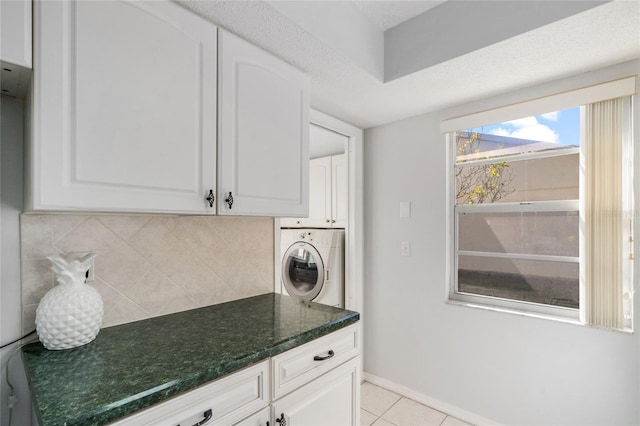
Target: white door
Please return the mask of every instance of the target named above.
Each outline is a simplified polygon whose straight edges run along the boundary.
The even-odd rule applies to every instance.
[[[286,426],[332,426],[359,425],[359,394],[360,384],[358,366],[358,356],[324,375],[275,402],[273,406],[276,424],[282,424],[282,418],[286,421]]]
[[[308,117],[309,101],[306,76],[288,64],[230,33],[219,30],[219,66],[218,191],[218,214],[233,214],[296,217],[305,217],[308,213],[308,140],[309,126]]]
[[[345,154],[331,156],[332,164],[332,204],[332,216],[331,223],[333,228],[345,228],[348,220],[348,166]]]
[[[35,2],[36,23],[34,42],[34,113],[32,171],[32,208],[37,209],[62,210],[85,209],[89,210],[197,213],[215,213],[205,199],[211,189],[215,194],[216,133],[216,27],[171,2],[87,1],[44,2]]]

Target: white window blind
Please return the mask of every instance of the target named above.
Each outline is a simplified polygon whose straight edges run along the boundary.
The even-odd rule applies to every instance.
[[[584,232],[585,244],[585,306],[586,323],[594,326],[613,329],[622,329],[624,324],[623,291],[624,238],[625,234],[624,222],[625,214],[623,200],[623,157],[624,113],[630,100],[626,97],[587,105],[585,113],[585,130],[582,161],[585,172],[584,202],[585,206],[584,216],[585,224]]]

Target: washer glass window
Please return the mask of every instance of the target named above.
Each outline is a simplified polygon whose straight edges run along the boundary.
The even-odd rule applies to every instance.
[[[293,296],[299,297],[305,300],[313,300],[320,293],[324,280],[324,265],[318,252],[312,245],[302,242],[298,242],[289,247],[283,258],[283,281],[288,293]]]

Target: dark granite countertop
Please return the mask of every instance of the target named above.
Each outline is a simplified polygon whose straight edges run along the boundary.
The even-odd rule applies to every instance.
[[[304,303],[290,297],[272,293],[240,300],[102,329],[95,341],[81,347],[62,351],[48,351],[38,342],[23,346],[22,354],[40,426],[61,425],[102,425],[302,344],[358,321],[359,313],[313,303]]]

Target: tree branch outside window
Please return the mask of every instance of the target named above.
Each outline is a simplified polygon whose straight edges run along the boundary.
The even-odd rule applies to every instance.
[[[510,194],[515,192],[515,188],[510,186],[513,180],[512,171],[506,162],[495,163],[477,166],[462,167],[458,167],[455,174],[456,180],[456,202],[458,205],[465,204],[472,204],[493,203]],[[481,142],[480,133],[476,132],[457,132],[456,139],[457,155],[464,155],[481,152],[479,146]]]

